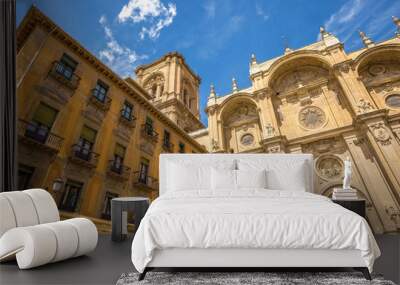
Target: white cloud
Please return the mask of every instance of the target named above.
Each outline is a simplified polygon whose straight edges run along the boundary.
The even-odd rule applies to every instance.
[[[203,7],[205,10],[207,17],[211,19],[215,17],[216,13],[216,5],[215,1],[207,1]]]
[[[256,9],[256,14],[261,17],[264,21],[267,21],[269,19],[269,15],[265,12],[262,6],[258,3],[257,2],[255,7]]]
[[[391,16],[399,12],[400,10],[400,1],[386,0],[382,0],[378,1],[374,0],[348,0],[335,12],[334,12],[324,24],[327,31],[336,35],[341,41],[346,43],[347,48],[351,49],[362,46],[358,35],[358,31],[361,30],[365,31],[368,36],[373,37],[377,40],[383,39],[390,35],[393,30],[394,32],[394,27],[391,27]],[[320,34],[318,38],[320,40]]]
[[[347,41],[358,28],[360,23],[356,23],[356,25],[350,25],[350,22],[357,18],[363,7],[366,2],[365,0],[349,0],[342,5],[340,9],[330,16],[330,18],[324,23],[324,27],[325,27],[327,31],[334,33],[336,35],[341,36],[341,41]]]
[[[139,35],[141,39],[144,39],[146,35],[152,39],[157,39],[159,36],[162,29],[172,24],[173,20],[177,13],[176,5],[172,3],[168,3],[166,7],[160,0],[130,0],[127,4],[123,6],[118,16],[118,21],[123,23],[124,22],[131,21],[134,23],[140,23],[138,22],[148,23],[148,26],[142,27]]]
[[[135,51],[127,47],[120,44],[115,38],[108,24],[106,17],[104,15],[100,17],[99,22],[104,30],[106,41],[106,47],[99,52],[99,56],[101,60],[102,60],[116,72],[121,76],[124,77],[132,75],[135,65],[141,60],[149,57],[146,55],[140,55]]]

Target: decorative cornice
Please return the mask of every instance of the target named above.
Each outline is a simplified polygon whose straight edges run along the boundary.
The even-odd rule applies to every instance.
[[[17,55],[36,26],[43,28],[53,36],[60,41],[77,55],[85,60],[100,73],[106,77],[118,87],[136,100],[140,104],[161,121],[168,125],[172,129],[173,129],[200,150],[206,151],[201,145],[194,140],[184,131],[148,101],[149,94],[134,80],[127,81],[123,79],[102,62],[68,34],[62,28],[58,26],[49,18],[33,5],[28,12],[19,26],[17,30]]]
[[[192,70],[188,64],[187,66],[185,59],[183,55],[176,51],[174,51],[166,54],[160,58],[150,63],[146,64],[140,65],[135,69],[135,73],[137,74],[145,69],[156,65],[165,61],[168,61],[169,58],[177,58],[179,62],[183,64],[188,70],[193,77],[199,82],[196,83],[200,84],[201,82],[201,77]]]

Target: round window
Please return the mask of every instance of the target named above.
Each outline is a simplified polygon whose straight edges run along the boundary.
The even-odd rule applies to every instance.
[[[254,138],[252,134],[246,134],[241,137],[241,144],[246,146],[249,145],[253,144],[254,140]]]
[[[394,108],[400,108],[400,95],[398,94],[393,94],[395,95],[391,95],[385,98],[387,99],[385,101],[387,106]]]

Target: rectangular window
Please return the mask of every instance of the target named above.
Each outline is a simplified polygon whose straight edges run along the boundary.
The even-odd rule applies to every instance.
[[[71,212],[75,212],[77,209],[77,207],[80,197],[83,186],[83,183],[78,182],[71,180],[67,180],[67,181],[65,185],[62,197],[59,205],[59,209],[62,210]]]
[[[117,173],[121,174],[122,172],[124,156],[125,156],[126,148],[123,146],[119,144],[116,144],[114,152],[114,160],[112,166],[112,170]]]
[[[170,133],[168,131],[164,130],[164,137],[163,142],[164,146],[169,147],[170,145]]]
[[[179,144],[179,152],[181,153],[185,153],[185,144],[181,142]]]
[[[133,114],[133,105],[126,101],[125,100],[123,107],[121,111],[121,116],[126,119],[130,121],[132,120]]]
[[[26,136],[27,136],[44,144],[56,118],[58,111],[55,109],[43,103],[40,103],[34,114],[32,121],[28,125],[26,131]]]
[[[68,55],[64,53],[58,64],[56,68],[57,73],[58,73],[64,77],[69,80],[71,79],[74,72],[78,64],[77,62]]]
[[[139,179],[138,179],[140,183],[147,184],[148,177],[149,165],[149,161],[146,159],[142,159],[140,163]]]
[[[148,115],[146,118],[145,127],[147,134],[151,136],[153,135],[153,121]]]
[[[97,131],[93,129],[88,127],[85,125],[82,130],[81,133],[78,143],[78,147],[75,150],[75,155],[80,158],[89,161],[91,158],[91,152],[96,139],[97,133]]]
[[[102,212],[102,218],[104,219],[108,219],[108,221],[111,217],[111,201],[114,197],[115,198],[119,197],[119,195],[115,193],[109,192],[107,191],[105,195],[103,207]]]
[[[26,165],[20,164],[18,167],[18,189],[22,190],[31,188],[31,179],[34,172],[34,167],[31,167]]]
[[[107,93],[109,88],[107,84],[106,84],[100,80],[98,80],[96,86],[93,90],[93,96],[99,101],[104,103],[106,98]]]

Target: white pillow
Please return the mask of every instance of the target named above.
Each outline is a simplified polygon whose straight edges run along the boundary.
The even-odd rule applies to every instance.
[[[190,166],[173,163],[170,162],[168,172],[168,191],[201,190],[205,189],[208,190],[211,188],[210,167]]]
[[[306,169],[306,165],[304,161],[301,162],[288,164],[285,169],[270,169],[267,173],[268,188],[276,190],[301,191],[307,191],[307,181],[308,177]]]
[[[267,188],[267,172],[264,168],[263,170],[236,170],[237,182],[237,186],[239,189],[242,188]]]
[[[236,190],[236,170],[228,169],[221,169],[212,167],[211,169],[212,179],[211,178],[212,184],[212,189],[215,190]]]
[[[301,161],[288,159],[283,160],[279,158],[275,160],[271,159],[267,160],[256,159],[252,160],[238,160],[238,166],[239,170],[252,170],[267,169],[267,188],[274,190],[301,191],[310,191],[308,188],[309,171],[308,166],[304,160]]]

